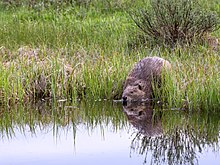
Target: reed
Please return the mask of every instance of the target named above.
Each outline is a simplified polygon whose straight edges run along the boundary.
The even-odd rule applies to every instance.
[[[218,79],[219,81],[219,75],[217,74],[219,71],[219,61],[220,59],[218,54],[213,52],[212,53],[208,52],[203,52],[195,53],[191,54],[191,52],[182,52],[181,56],[184,56],[184,58],[176,58],[172,60],[173,68],[172,72],[166,75],[166,80],[164,84],[164,90],[161,97],[167,99],[168,105],[173,105],[170,107],[178,107],[187,108],[193,110],[204,110],[213,109],[211,111],[218,110],[219,95],[219,91],[218,86],[220,85]]]

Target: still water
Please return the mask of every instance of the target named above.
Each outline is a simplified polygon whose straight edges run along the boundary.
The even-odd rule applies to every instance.
[[[90,103],[80,103],[76,104],[58,103],[54,105],[40,102],[34,105],[24,107],[18,106],[8,109],[0,109],[0,121],[0,164],[5,165],[46,165],[75,164],[83,165],[92,164],[97,165],[105,164],[109,165],[116,164],[127,164],[131,165],[146,164],[195,164],[204,165],[208,164],[217,165],[220,161],[220,127],[220,114],[196,113],[192,113],[180,111],[159,111],[153,108],[149,105],[128,105],[122,108],[122,105],[109,102],[89,104]]]

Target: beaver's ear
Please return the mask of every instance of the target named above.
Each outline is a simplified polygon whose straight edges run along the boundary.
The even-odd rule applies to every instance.
[[[134,78],[132,77],[127,77],[126,82],[130,83],[133,82],[134,82]]]

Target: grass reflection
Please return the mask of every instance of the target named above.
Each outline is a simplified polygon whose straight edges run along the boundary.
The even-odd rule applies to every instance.
[[[219,136],[220,124],[219,120],[220,116],[219,114],[200,113],[196,113],[190,114],[188,112],[178,111],[165,111],[161,112],[153,110],[152,107],[148,106],[138,105],[140,106],[133,106],[129,105],[128,107],[124,107],[124,110],[130,121],[137,129],[139,131],[133,134],[133,138],[131,142],[131,156],[136,153],[145,156],[144,163],[149,164],[198,164],[198,153],[203,153],[208,147],[212,148],[213,152],[219,152],[220,147],[219,144],[220,134]],[[151,161],[147,162],[148,155],[151,155]]]
[[[1,120],[0,121],[0,137],[4,139],[5,138],[11,138],[15,136],[14,129],[19,130],[20,132],[25,134],[26,129],[34,134],[37,127],[42,131],[53,131],[54,136],[57,136],[59,134],[59,130],[66,129],[73,129],[74,137],[77,129],[79,125],[85,127],[88,132],[92,132],[95,127],[100,127],[103,132],[106,126],[111,126],[111,131],[115,132],[123,128],[127,127],[128,124],[124,115],[119,105],[112,105],[112,103],[107,101],[103,103],[102,102],[90,103],[81,102],[81,103],[74,104],[63,102],[57,102],[53,103],[38,101],[38,102],[24,106],[22,105],[18,105],[8,108],[1,108],[0,113]]]
[[[130,145],[130,155],[132,158],[135,154],[143,156],[143,162],[146,164],[198,164],[198,153],[203,153],[208,147],[214,152],[219,152],[220,148],[219,144],[220,134],[219,136],[220,127],[219,114],[213,114],[208,111],[205,113],[191,113],[187,111],[170,111],[166,110],[160,111],[150,105],[128,105],[123,107],[123,112],[121,105],[106,101],[104,102],[95,102],[91,103],[87,102],[69,103],[61,100],[54,103],[41,101],[28,105],[23,106],[18,104],[14,107],[6,108],[1,107],[0,112],[0,137],[3,141],[9,139],[15,138],[18,131],[25,136],[27,134],[37,135],[39,132],[43,134],[52,133],[56,139],[60,137],[61,133],[73,132],[74,144],[77,144],[76,137],[77,131],[85,131],[88,135],[92,135],[98,128],[103,138],[106,132],[113,132],[117,134],[122,130],[127,131],[131,140],[128,145]]]

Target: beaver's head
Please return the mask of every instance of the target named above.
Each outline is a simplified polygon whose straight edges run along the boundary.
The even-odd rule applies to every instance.
[[[146,84],[145,82],[141,80],[138,80],[132,83],[127,84],[124,89],[122,96],[123,102],[140,102],[146,99],[147,97],[146,88]]]

